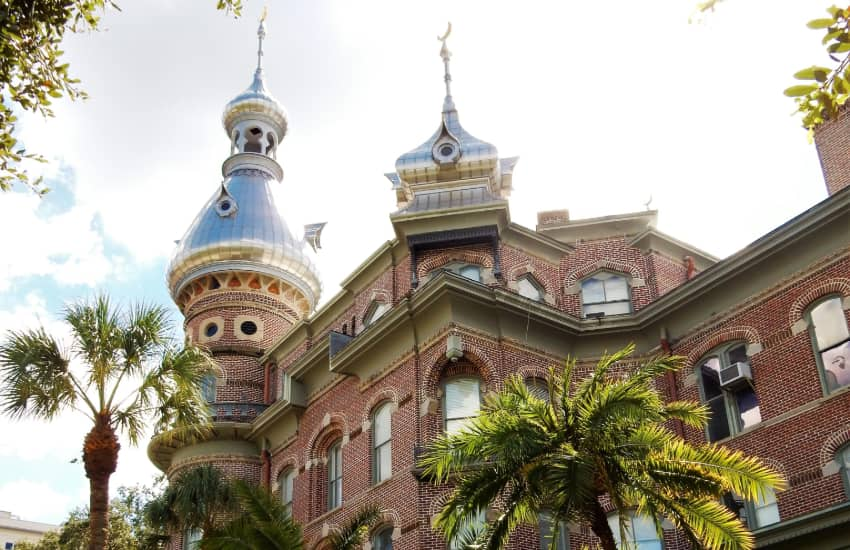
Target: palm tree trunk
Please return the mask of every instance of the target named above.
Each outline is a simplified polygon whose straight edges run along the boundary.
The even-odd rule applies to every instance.
[[[90,481],[90,523],[89,550],[105,550],[108,541],[109,489],[109,480],[112,473],[116,470],[118,453],[120,447],[117,436],[108,415],[99,415],[95,421],[95,425],[85,437],[83,452],[83,458],[86,474]]]
[[[591,529],[600,541],[600,544],[603,550],[617,550],[616,540],[608,523],[606,514],[600,503],[594,499],[591,512]]]

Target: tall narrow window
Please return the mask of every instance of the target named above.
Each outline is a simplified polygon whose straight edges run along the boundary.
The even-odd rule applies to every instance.
[[[712,412],[707,429],[707,440],[712,441],[723,439],[761,422],[761,416],[758,401],[752,386],[747,383],[739,384],[733,387],[722,385],[720,377],[721,371],[740,363],[748,365],[749,360],[746,354],[746,344],[738,343],[718,348],[698,363],[700,386],[703,401]]]
[[[382,529],[375,534],[372,539],[372,550],[393,550],[392,536],[393,528],[389,526]]]
[[[753,516],[750,522],[751,528],[755,529],[779,522],[780,519],[778,505],[776,499],[775,492],[771,489],[766,489],[766,493],[762,498],[757,500],[752,503],[753,512]]]
[[[373,452],[372,454],[373,482],[377,484],[389,478],[392,474],[391,425],[392,403],[388,402],[380,406],[375,412],[373,416]]]
[[[215,374],[208,374],[204,376],[201,382],[201,391],[204,398],[208,403],[214,403],[216,398],[216,388],[217,378]]]
[[[342,502],[342,448],[341,441],[337,441],[328,449],[327,458],[327,509],[331,510],[340,506]]]
[[[294,468],[282,473],[279,477],[279,489],[281,501],[283,504],[286,516],[291,518],[292,514],[293,495],[295,472]]]
[[[628,284],[624,276],[603,272],[586,279],[581,283],[582,309],[583,316],[594,315],[614,315],[627,314],[631,312],[631,303]]]
[[[836,459],[839,463],[841,467],[841,472],[844,483],[845,492],[849,498],[850,496],[850,445],[846,445],[839,453]]]
[[[818,365],[822,374],[826,391],[830,393],[842,387],[850,385],[850,333],[842,306],[842,301],[840,297],[834,296],[818,303],[808,313],[810,332]]]
[[[478,414],[480,406],[480,383],[478,378],[470,377],[456,377],[445,382],[444,419],[445,433],[452,434],[458,432],[467,424],[469,420]]]
[[[630,513],[628,517],[624,519],[628,548],[634,550],[662,550],[663,546],[661,541],[658,536],[654,522],[650,517]],[[618,515],[616,513],[608,515],[608,522],[617,544],[618,548],[623,548],[622,544],[620,527]]]
[[[547,511],[539,513],[538,522],[538,526],[540,534],[540,550],[550,550],[554,538],[555,550],[569,550],[570,546],[569,539],[569,531],[565,521],[558,521],[558,532],[555,536],[553,518],[551,513]]]

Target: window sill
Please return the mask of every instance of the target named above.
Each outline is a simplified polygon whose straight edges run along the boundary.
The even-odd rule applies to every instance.
[[[761,428],[776,425],[791,419],[805,413],[818,408],[831,400],[850,393],[850,384],[822,397],[813,400],[781,414],[763,421],[728,437],[710,442],[716,444],[724,444],[734,440],[739,437],[749,434]]]

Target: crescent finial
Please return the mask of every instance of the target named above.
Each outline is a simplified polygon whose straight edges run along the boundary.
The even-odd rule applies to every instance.
[[[449,20],[446,32],[440,37],[439,35],[438,37],[438,41],[440,41],[444,43],[451,33],[452,27],[451,23]]]

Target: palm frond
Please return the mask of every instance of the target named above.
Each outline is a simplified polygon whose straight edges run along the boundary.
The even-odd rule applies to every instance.
[[[378,520],[382,513],[380,507],[376,504],[369,504],[359,509],[341,528],[330,535],[329,540],[330,545],[333,550],[356,550],[362,545],[371,528]]]
[[[35,330],[7,333],[7,339],[0,346],[0,374],[2,381],[0,388],[0,406],[5,414],[17,419],[26,416],[40,417],[48,420],[53,418],[66,408],[74,406],[78,398],[86,399],[84,394],[80,395],[74,384],[73,374],[69,370],[70,361],[63,351],[59,343],[42,328]]]

